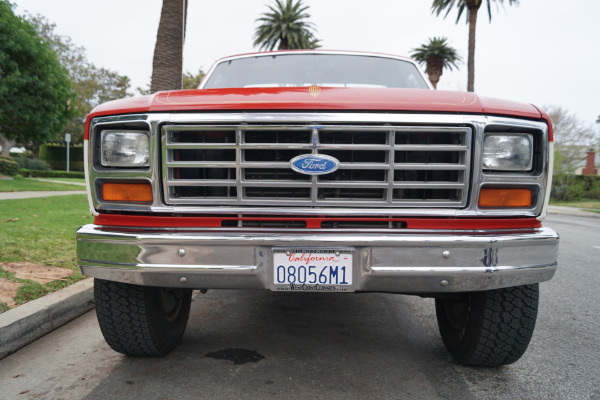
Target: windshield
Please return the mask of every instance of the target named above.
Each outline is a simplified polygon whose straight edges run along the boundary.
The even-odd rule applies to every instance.
[[[248,57],[223,61],[217,65],[203,87],[205,89],[252,87],[293,87],[317,85],[327,87],[366,87],[411,88],[429,89],[428,85],[415,65],[407,61],[391,58],[361,55],[313,54],[276,54],[267,56]]]

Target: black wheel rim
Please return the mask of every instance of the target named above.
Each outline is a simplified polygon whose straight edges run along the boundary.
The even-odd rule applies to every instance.
[[[454,298],[445,299],[443,303],[443,308],[447,321],[450,326],[456,333],[459,338],[463,336],[466,329],[469,318],[470,304],[470,296],[462,296]]]
[[[180,313],[183,303],[183,296],[184,298],[183,290],[177,289],[162,288],[160,291],[161,299],[162,306],[165,317],[169,322],[175,321]]]

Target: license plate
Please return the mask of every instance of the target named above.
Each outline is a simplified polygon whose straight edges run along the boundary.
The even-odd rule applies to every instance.
[[[338,250],[334,249],[313,249],[285,250],[275,249],[273,255],[273,282],[277,291],[353,291],[353,251],[349,249]]]

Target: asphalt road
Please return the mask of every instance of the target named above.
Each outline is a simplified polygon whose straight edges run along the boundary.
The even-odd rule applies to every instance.
[[[407,296],[383,294],[285,294],[260,291],[212,291],[194,296],[190,320],[182,345],[167,357],[160,359],[135,359],[113,352],[103,341],[93,311],[0,361],[0,399],[262,399],[266,398],[301,399],[600,399],[600,318],[597,313],[600,308],[600,219],[570,217],[554,215],[545,223],[561,234],[559,269],[554,279],[542,285],[538,323],[530,346],[523,358],[513,365],[491,369],[466,368],[454,364],[443,348],[437,329],[432,300]],[[217,358],[227,349],[239,349],[228,356],[240,363]]]

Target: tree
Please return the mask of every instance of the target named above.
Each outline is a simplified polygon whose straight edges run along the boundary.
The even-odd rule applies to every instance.
[[[14,14],[12,5],[6,0],[0,0],[0,143],[2,147],[2,155],[8,155],[11,147],[18,143],[47,141],[59,135],[74,111],[73,103],[76,95],[72,92],[67,71],[61,66],[55,54],[41,38],[31,24]]]
[[[205,72],[200,68],[197,74],[195,75],[188,71],[183,74],[183,89],[197,89],[205,75]],[[136,90],[140,95],[150,95],[152,92],[149,83],[145,88],[137,87]]]
[[[461,58],[457,53],[455,49],[446,44],[447,38],[437,37],[429,38],[429,43],[426,44],[412,50],[411,55],[414,59],[422,65],[426,65],[426,71],[432,84],[436,88],[444,69],[452,70],[453,66],[458,68],[457,63],[461,62]]]
[[[584,123],[572,113],[560,107],[554,106],[545,106],[546,110],[552,121],[554,132],[555,154],[555,172],[573,172],[585,160],[587,152],[600,137],[597,127],[588,125]]]
[[[319,47],[320,39],[316,38],[314,31],[314,24],[306,20],[311,17],[306,11],[309,7],[302,4],[302,0],[298,0],[295,4],[292,0],[285,0],[285,4],[280,0],[275,0],[275,6],[268,6],[270,12],[265,13],[255,21],[262,23],[256,29],[254,37],[254,46],[258,46],[261,50],[265,49],[270,51],[275,49],[276,47],[281,50],[290,49],[314,49]]]
[[[86,59],[85,48],[74,45],[70,37],[58,35],[54,32],[55,25],[42,16],[27,15],[26,19],[34,26],[39,34],[56,54],[59,61],[63,67],[67,69],[72,88],[76,93],[76,98],[74,104],[74,115],[67,124],[64,130],[72,135],[72,143],[77,144],[83,142],[84,132],[84,120],[93,108],[104,102],[129,96],[128,90],[130,83],[129,78],[107,69],[97,67]]]
[[[163,0],[163,2],[154,53],[153,62],[153,67],[150,90],[152,94],[157,91],[178,89],[182,89],[182,68],[183,46],[185,34],[185,28],[187,13],[187,0]]]
[[[477,18],[477,14],[484,0],[433,0],[432,7],[432,12],[439,16],[445,9],[445,19],[452,9],[458,8],[458,15],[456,21],[457,24],[466,8],[468,11],[466,15],[466,20],[469,26],[468,53],[468,91],[474,92],[475,61],[474,57],[475,53],[475,40]],[[491,9],[491,3],[504,5],[504,0],[486,0],[488,14],[490,23],[492,14]],[[509,5],[518,4],[518,0],[508,0]]]
[[[183,89],[197,89],[198,87],[205,75],[205,72],[201,69],[199,69],[198,73],[195,75],[189,72],[184,73],[183,78]]]

